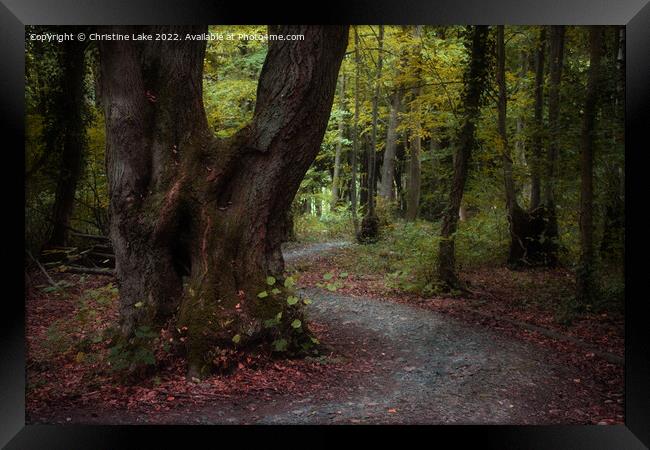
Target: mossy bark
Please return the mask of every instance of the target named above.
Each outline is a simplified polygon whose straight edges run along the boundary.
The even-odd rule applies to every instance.
[[[140,326],[161,327],[171,323],[185,328],[189,373],[201,376],[214,369],[215,357],[219,352],[256,345],[285,334],[289,343],[300,341],[296,329],[283,322],[302,315],[296,305],[270,333],[263,324],[286,310],[286,291],[259,299],[268,275],[282,281],[284,268],[280,245],[286,234],[286,215],[303,176],[319,150],[333,100],[337,74],[347,43],[347,27],[290,26],[272,28],[270,34],[304,34],[303,41],[271,41],[258,85],[257,102],[252,122],[229,140],[217,140],[208,129],[202,99],[202,68],[206,42],[189,40],[151,43],[107,42],[100,43],[103,95],[107,127],[107,167],[110,194],[111,230],[121,302],[121,332],[127,337]],[[205,26],[187,27],[150,27],[145,31],[187,34],[206,33]],[[137,27],[117,28],[110,32],[139,32]]]

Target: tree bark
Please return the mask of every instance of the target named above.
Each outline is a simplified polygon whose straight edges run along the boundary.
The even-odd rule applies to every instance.
[[[518,204],[513,175],[513,164],[508,140],[506,123],[507,115],[507,94],[505,72],[506,58],[504,36],[504,26],[497,26],[497,82],[499,94],[498,101],[498,131],[500,138],[504,179],[504,186],[510,238],[508,265],[514,267],[533,264],[537,257],[537,235],[539,231],[536,226],[537,222],[536,218],[530,215]]]
[[[376,163],[377,140],[378,111],[383,61],[383,50],[384,26],[380,24],[378,38],[378,53],[375,86],[373,97],[372,118],[372,127],[371,144],[368,149],[367,155],[368,163],[367,187],[368,193],[368,203],[366,213],[362,221],[360,232],[358,237],[360,242],[365,243],[377,242],[379,231],[379,221],[375,209],[375,189],[377,180],[375,167]]]
[[[600,246],[600,255],[603,260],[611,260],[621,257],[624,243],[625,217],[625,189],[623,164],[613,161],[605,161],[606,172],[605,179],[607,184],[606,191],[606,201],[603,222],[603,233]],[[616,53],[616,65],[614,77],[614,84],[613,101],[610,102],[610,113],[612,117],[622,120],[624,112],[623,110],[625,89],[625,64],[624,57],[625,53],[624,26],[614,30],[615,36],[614,49]],[[623,144],[622,134],[612,126],[611,143],[613,149]]]
[[[340,113],[338,119],[338,139],[336,144],[335,157],[332,181],[332,196],[331,205],[332,209],[336,206],[339,200],[339,184],[342,150],[342,144],[344,137],[344,121],[343,114],[345,110],[345,76],[342,76],[340,83]]]
[[[594,197],[593,186],[593,173],[595,126],[598,97],[598,89],[602,39],[602,28],[598,26],[589,26],[590,60],[581,135],[581,185],[580,218],[581,253],[577,274],[576,293],[577,300],[583,305],[593,303],[597,296],[597,289],[595,277],[595,263],[594,240],[593,201]]]
[[[544,188],[544,212],[546,227],[544,234],[546,265],[553,266],[557,265],[558,239],[559,235],[555,199],[555,188],[557,173],[557,167],[559,159],[559,150],[560,126],[559,121],[560,99],[560,89],[563,65],[565,26],[551,26],[550,66],[549,111],[549,126],[550,136],[546,160],[546,168]]]
[[[542,153],[543,112],[544,69],[545,52],[546,42],[546,28],[541,26],[538,45],[536,52],[535,63],[535,93],[534,116],[534,128],[532,140],[531,179],[530,211],[537,209],[540,205],[541,197],[541,175]]]
[[[421,91],[420,82],[421,78],[420,61],[422,48],[420,43],[415,48],[411,59],[416,68],[415,71],[415,82],[417,86],[412,89],[413,98],[412,103],[416,119],[416,126],[411,130],[410,145],[409,172],[407,190],[407,205],[405,219],[408,221],[414,221],[417,217],[419,209],[421,185],[421,164],[420,160],[421,148],[421,125],[420,116],[421,112],[420,107],[419,98]],[[414,37],[420,40],[421,32],[421,26],[416,26],[414,30]]]
[[[401,107],[401,94],[398,88],[392,95],[390,107],[385,149],[383,159],[383,163],[381,171],[381,181],[379,191],[380,196],[390,202],[395,201],[395,191],[394,187],[395,179],[395,166],[397,139],[397,133],[398,117]]]
[[[63,145],[59,175],[57,182],[52,220],[53,228],[48,242],[48,246],[67,246],[70,221],[72,216],[77,185],[81,175],[85,142],[84,97],[84,79],[85,69],[84,60],[85,44],[77,41],[67,41],[62,52],[62,63],[63,67],[61,105],[60,109],[63,113],[62,122],[63,130]]]
[[[488,30],[488,26],[473,26],[469,41],[470,55],[470,62],[465,74],[465,84],[462,103],[465,108],[463,122],[459,131],[457,148],[454,163],[454,171],[448,205],[443,217],[441,229],[441,240],[439,248],[437,274],[441,287],[451,289],[461,287],[455,269],[455,256],[454,235],[457,229],[459,208],[461,204],[471,154],[476,145],[475,129],[480,113],[481,96],[485,88],[488,64],[486,55]]]
[[[327,123],[333,99],[338,71],[347,45],[347,27],[269,26],[269,34],[303,34],[304,40],[271,40],[258,84],[257,97],[252,123],[231,138],[220,141],[209,131],[202,99],[202,80],[205,40],[158,41],[142,43],[127,41],[100,41],[100,50],[107,137],[107,166],[111,215],[110,232],[116,258],[116,271],[120,292],[121,332],[127,342],[140,327],[160,327],[170,322],[185,331],[189,374],[204,375],[217,367],[232,346],[244,348],[274,339],[285,339],[289,350],[297,349],[309,339],[307,327],[291,328],[291,321],[302,316],[299,308],[287,308],[285,290],[260,299],[257,294],[270,288],[265,282],[267,275],[282,280],[284,266],[280,247],[289,207],[303,177],[318,152]],[[196,35],[208,32],[205,26],[149,27],[144,31]],[[106,32],[127,33],[142,31],[135,27],[114,27]],[[263,324],[281,313],[281,321],[270,329]]]
[[[355,235],[356,237],[359,232],[359,227],[357,215],[358,202],[357,187],[357,178],[358,164],[357,160],[359,140],[359,128],[360,88],[360,64],[359,39],[357,27],[354,27],[355,47],[354,53],[355,63],[355,110],[354,115],[353,138],[351,165],[351,173],[350,192],[352,217]]]

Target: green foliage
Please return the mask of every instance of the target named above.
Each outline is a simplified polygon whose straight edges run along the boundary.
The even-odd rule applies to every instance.
[[[156,362],[154,350],[159,340],[158,334],[147,326],[140,326],[135,331],[133,336],[127,341],[119,341],[109,349],[109,353],[107,359],[107,363],[111,371],[116,372],[132,372],[145,369],[149,366],[154,366]]]
[[[503,265],[506,259],[510,240],[505,210],[495,206],[492,210],[482,211],[465,221],[460,223],[456,235],[456,251],[458,266],[462,269],[488,265]]]
[[[338,208],[334,211],[328,210],[327,202],[323,202],[323,207],[324,211],[320,218],[314,215],[308,214],[301,215],[295,218],[294,223],[294,229],[298,240],[302,242],[313,242],[330,240],[335,239],[349,239],[353,234],[353,226],[351,214],[346,208]]]
[[[386,286],[394,289],[426,295],[437,294],[437,258],[440,241],[438,228],[440,224],[423,221],[409,222],[398,221],[385,228],[380,242],[368,245],[358,246],[345,252],[345,256],[337,264],[346,271],[339,272],[337,281],[344,279],[348,276],[348,272],[375,274],[384,274]],[[502,265],[507,255],[508,243],[507,224],[502,214],[496,212],[480,213],[460,223],[456,237],[457,263],[460,268],[469,269],[487,265]],[[331,290],[327,282],[319,285],[333,291],[339,286],[334,285]]]

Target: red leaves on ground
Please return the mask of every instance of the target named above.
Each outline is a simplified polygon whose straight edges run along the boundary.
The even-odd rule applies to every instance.
[[[105,277],[82,277],[71,274],[59,274],[58,278],[68,281],[72,286],[64,290],[46,293],[33,286],[28,286],[26,299],[27,319],[27,414],[30,420],[38,422],[56,420],[65,411],[68,416],[92,411],[92,417],[112,417],[119,411],[130,411],[140,414],[157,414],[175,410],[191,412],[214,404],[215,400],[229,399],[238,403],[281,396],[299,397],[323,390],[324,386],[346,382],[333,383],[334,379],[352,376],[362,363],[358,358],[330,361],[326,366],[316,361],[304,360],[274,360],[268,355],[243,355],[232,375],[215,375],[203,380],[188,380],[185,375],[185,361],[179,356],[157,352],[159,366],[155,376],[138,384],[123,385],[108,372],[105,358],[109,342],[94,342],[86,352],[89,358],[76,360],[78,353],[74,346],[87,337],[84,331],[72,332],[66,328],[56,337],[66,344],[58,349],[49,348],[55,321],[77,324],[84,302],[98,313],[84,329],[98,331],[117,324],[118,312],[117,296],[110,305],[99,305],[85,294],[92,289],[100,289],[112,280]],[[313,322],[309,328],[320,338],[326,329]],[[161,330],[161,339],[165,342],[174,342],[169,331]],[[39,274],[33,274],[32,283],[39,284]]]

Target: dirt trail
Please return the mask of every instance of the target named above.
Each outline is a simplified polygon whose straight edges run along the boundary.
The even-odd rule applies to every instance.
[[[569,423],[561,411],[580,405],[581,400],[571,399],[572,383],[581,376],[572,369],[551,362],[546,351],[525,342],[499,336],[485,329],[462,323],[442,314],[389,301],[341,295],[316,288],[305,288],[300,293],[314,301],[306,308],[309,319],[324,331],[323,341],[343,360],[351,361],[363,369],[342,381],[324,386],[303,397],[278,392],[264,400],[258,397],[222,399],[198,410],[176,410],[153,417],[124,411],[117,416],[90,415],[81,411],[70,414],[74,423],[124,423],[275,424],[392,423],[425,424],[529,424]],[[284,250],[287,261],[304,263],[310,256],[351,244],[342,241]],[[65,412],[59,412],[53,422],[65,421]]]
[[[557,418],[547,417],[547,410],[566,401],[562,394],[579,375],[571,373],[564,367],[550,365],[544,351],[523,342],[500,337],[486,330],[473,327],[434,312],[386,301],[346,296],[314,288],[302,289],[302,294],[314,300],[307,311],[311,320],[324,325],[336,339],[335,350],[344,354],[356,346],[372,360],[373,370],[360,376],[356,386],[333,387],[330,401],[319,398],[304,398],[258,411],[260,423],[547,423],[557,422]],[[287,254],[285,259],[296,261],[348,243],[327,243],[308,246]]]
[[[283,251],[283,255],[285,262],[290,262],[328,251],[345,247],[352,245],[349,241],[336,241],[320,242],[307,245],[302,245],[293,243],[285,244]]]

